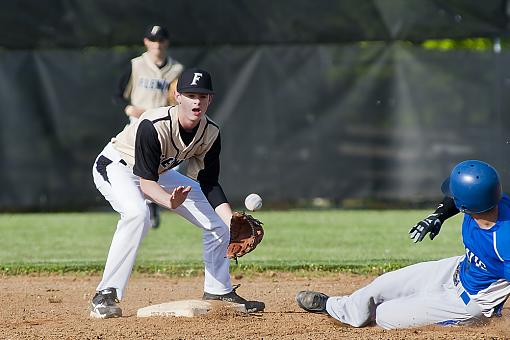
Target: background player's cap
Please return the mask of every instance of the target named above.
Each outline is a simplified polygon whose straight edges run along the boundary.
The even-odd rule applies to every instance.
[[[169,40],[169,35],[167,29],[162,26],[156,25],[151,25],[153,26],[148,27],[145,34],[145,38],[146,38],[152,41],[160,41]]]
[[[177,83],[177,91],[180,93],[199,93],[214,94],[212,86],[212,82],[210,74],[206,71],[202,69],[196,68],[192,68],[190,69],[186,69],[180,76]]]

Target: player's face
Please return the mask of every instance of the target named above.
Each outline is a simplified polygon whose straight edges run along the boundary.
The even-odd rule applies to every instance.
[[[207,112],[208,107],[212,100],[212,95],[208,94],[196,93],[176,93],[176,99],[179,105],[179,112],[188,120],[192,122],[198,122],[202,116]]]
[[[146,47],[149,54],[156,58],[162,58],[166,57],[167,50],[169,45],[169,41],[168,40],[158,41],[152,41],[146,38],[145,37],[144,42],[144,43]]]

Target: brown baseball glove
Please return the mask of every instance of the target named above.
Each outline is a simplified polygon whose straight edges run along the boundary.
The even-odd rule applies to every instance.
[[[256,247],[262,240],[264,233],[262,222],[243,212],[234,212],[231,219],[230,228],[230,242],[227,251],[227,257],[230,258],[236,259],[254,250]]]

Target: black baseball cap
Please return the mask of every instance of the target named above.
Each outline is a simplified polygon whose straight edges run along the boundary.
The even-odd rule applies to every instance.
[[[197,93],[214,94],[212,86],[212,82],[210,74],[206,71],[202,69],[196,68],[191,68],[185,70],[180,76],[178,80],[177,87],[177,91],[180,93]]]
[[[145,33],[144,37],[152,41],[160,41],[169,40],[169,35],[167,29],[162,26],[158,25],[153,25],[148,27]]]

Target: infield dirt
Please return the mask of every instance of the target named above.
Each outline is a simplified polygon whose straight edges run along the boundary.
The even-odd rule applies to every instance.
[[[313,273],[268,273],[233,277],[233,283],[242,285],[237,292],[247,299],[260,300],[266,303],[265,313],[246,315],[219,309],[207,315],[194,318],[176,317],[136,318],[137,309],[148,305],[183,299],[201,298],[202,292],[203,276],[177,278],[154,275],[149,276],[135,275],[131,278],[121,305],[125,316],[118,319],[99,320],[89,318],[89,304],[100,276],[76,275],[0,276],[0,339],[301,339],[510,339],[510,302],[505,305],[502,318],[495,318],[482,325],[457,327],[442,327],[436,326],[405,330],[384,330],[374,326],[358,329],[341,324],[324,315],[305,313],[294,302],[295,293],[304,289],[317,290],[334,295],[348,294],[372,280],[374,276],[339,273],[317,274]]]

